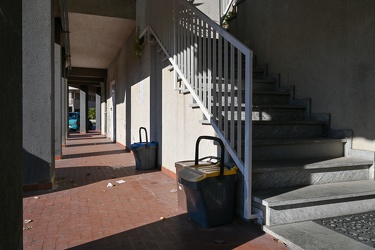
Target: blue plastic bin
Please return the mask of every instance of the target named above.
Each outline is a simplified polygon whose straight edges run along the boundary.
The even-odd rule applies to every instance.
[[[130,149],[131,149],[134,155],[136,162],[136,169],[139,170],[147,170],[156,169],[157,167],[157,158],[158,142],[148,142],[147,130],[143,127],[140,127],[139,132],[140,142],[135,143],[130,145]],[[144,130],[145,132],[146,138],[146,142],[142,142],[141,131]]]

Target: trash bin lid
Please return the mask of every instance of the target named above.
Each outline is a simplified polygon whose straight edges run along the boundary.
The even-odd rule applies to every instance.
[[[198,182],[208,178],[216,177],[220,175],[220,161],[219,163],[213,164],[203,164],[186,167],[178,173],[178,177],[187,181],[192,182]],[[233,168],[229,168],[225,166],[224,167],[224,176],[231,175],[235,175],[237,172],[238,168],[239,167],[235,166]]]
[[[132,150],[136,150],[142,147],[142,148],[147,146],[148,147],[156,147],[158,146],[158,142],[155,142],[153,141],[148,143],[144,142],[138,142],[130,145],[130,149]]]

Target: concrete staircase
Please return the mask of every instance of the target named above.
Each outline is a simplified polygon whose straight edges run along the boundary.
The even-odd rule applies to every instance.
[[[268,232],[272,231],[272,226],[369,211],[375,207],[375,183],[370,172],[373,165],[373,161],[350,157],[346,157],[351,135],[351,131],[332,131],[330,127],[329,114],[310,114],[310,100],[294,100],[294,87],[280,87],[279,78],[267,76],[266,67],[254,68],[253,77],[253,110],[252,114],[253,126],[253,167],[252,184],[253,192],[252,196],[253,212],[259,215],[258,222],[264,225]],[[242,192],[238,192],[238,199],[243,199]],[[201,124],[210,124],[205,120],[201,120]],[[189,107],[198,108],[193,102]],[[235,94],[239,95],[238,91],[234,88]],[[188,94],[188,91],[180,91],[184,94]],[[244,104],[236,103],[235,104],[244,107]],[[244,122],[244,114],[242,120],[237,122]],[[241,188],[241,179],[238,184]],[[242,205],[242,200],[237,203]],[[244,91],[240,94],[244,95]]]
[[[300,101],[292,99],[294,89],[290,86],[289,92],[279,86],[277,79],[270,78],[261,74],[254,74],[253,124],[253,197],[253,212],[259,214],[263,224],[270,227],[277,225],[368,211],[375,207],[375,182],[371,180],[370,167],[374,165],[372,161],[354,158],[345,156],[350,133],[346,131],[339,133],[330,130],[328,115],[311,114],[308,100],[304,106]]]
[[[254,72],[253,86],[253,178],[252,182],[253,192],[253,209],[261,218],[264,225],[270,226],[355,213],[371,210],[375,204],[375,182],[371,181],[370,167],[374,165],[372,161],[347,157],[345,151],[350,135],[349,131],[334,132],[330,130],[329,122],[329,115],[310,114],[309,100],[302,101],[292,99],[294,87],[281,88],[277,77],[273,78],[268,76],[258,67]],[[243,120],[234,122],[244,122],[244,115]]]
[[[259,216],[259,222],[268,227],[297,222],[363,212],[373,209],[375,202],[375,183],[373,179],[373,161],[350,157],[348,151],[351,146],[351,131],[333,131],[330,127],[330,114],[311,114],[310,99],[294,100],[294,86],[280,86],[279,76],[269,76],[267,66],[264,67],[253,67],[253,103],[252,118],[253,132],[252,154],[253,163],[252,186],[252,212]],[[235,97],[242,95],[242,101],[245,96],[245,86],[241,86],[241,91],[235,88],[228,89],[230,96],[232,91]],[[234,98],[235,107],[242,107],[242,119],[233,121],[235,126],[240,122],[244,124],[244,103],[238,103],[238,98]],[[238,195],[238,204],[242,204],[243,194],[239,189]],[[231,105],[230,100],[222,100],[222,105]],[[180,94],[186,94],[190,92],[186,89],[181,89]],[[207,120],[201,119],[201,124],[210,124]],[[190,108],[198,108],[197,104],[193,102]],[[231,123],[225,118],[221,121]],[[242,215],[240,207],[237,211]],[[229,134],[225,137],[230,141]],[[239,187],[242,185],[240,176]],[[237,108],[235,112],[240,112]]]
[[[351,131],[335,131],[330,128],[330,114],[311,114],[310,99],[294,100],[294,86],[280,86],[279,76],[269,76],[267,67],[254,67],[253,71],[252,142],[252,213],[258,215],[258,222],[263,225],[264,230],[279,239],[282,233],[292,232],[288,225],[292,228],[294,224],[305,223],[315,224],[311,220],[364,212],[375,209],[374,161],[351,157],[349,153],[351,146]],[[235,107],[241,107],[241,117],[234,121],[234,127],[239,123],[244,124],[238,127],[244,128],[245,120],[244,112],[246,106],[237,100],[244,100],[245,94],[245,85],[237,88],[225,86],[225,91],[229,91],[228,95],[238,97],[234,99],[223,99],[220,106],[228,105],[232,107],[231,116],[227,111],[231,108],[219,109],[224,118],[216,120],[233,125],[229,120],[234,119],[233,107],[229,101],[233,100]],[[222,56],[212,57],[212,65],[228,81],[239,81],[236,76],[228,77],[236,71],[221,72],[222,67],[215,65],[222,65],[226,63],[224,59],[234,57],[222,49]],[[237,213],[243,215],[241,208],[245,194],[243,181],[243,177],[239,172],[237,198]],[[319,239],[305,230],[303,232],[296,230],[292,233],[300,238]],[[230,137],[238,131],[225,128],[230,131],[221,132],[232,145],[236,145]],[[194,90],[207,94],[207,90],[201,87],[209,81],[204,81]],[[219,44],[217,40],[213,41],[202,39],[202,41],[195,44]],[[186,89],[181,89],[180,94],[186,94],[190,92]],[[237,57],[231,65],[234,69],[237,65]],[[219,93],[213,93],[213,87],[210,94],[218,96],[224,96]],[[193,102],[190,108],[199,108],[197,104]],[[201,119],[201,124],[210,124],[207,120]],[[233,148],[236,150],[244,153],[244,149]],[[219,57],[224,61],[214,63]],[[203,70],[198,64],[197,70]],[[322,228],[313,229],[320,232]],[[224,127],[222,123],[216,127]],[[212,51],[218,54],[220,50]],[[242,65],[242,71],[246,68]]]

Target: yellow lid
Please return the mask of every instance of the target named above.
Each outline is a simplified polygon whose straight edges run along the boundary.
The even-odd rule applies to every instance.
[[[220,175],[220,162],[219,162],[215,164],[202,164],[185,167],[184,171],[179,173],[179,176],[189,181],[194,182],[198,182],[211,177],[216,177]],[[225,176],[230,175],[235,175],[238,169],[237,165],[232,168],[231,169],[225,166],[224,167],[224,171],[223,175]]]

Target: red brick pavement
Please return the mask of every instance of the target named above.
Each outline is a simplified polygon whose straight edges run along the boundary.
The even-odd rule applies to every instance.
[[[24,209],[24,220],[33,220],[24,224],[24,249],[287,249],[282,243],[275,241],[270,235],[264,234],[255,224],[251,225],[236,217],[232,224],[211,228],[204,228],[189,219],[185,211],[177,206],[177,198],[175,181],[160,171],[136,171],[133,154],[125,151],[98,133],[90,133],[85,135],[72,134],[63,150],[63,159],[56,161],[56,182],[52,191],[24,193],[23,205]],[[126,183],[116,184],[117,180],[124,180]],[[107,188],[109,182],[115,186]]]

